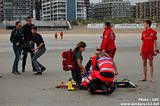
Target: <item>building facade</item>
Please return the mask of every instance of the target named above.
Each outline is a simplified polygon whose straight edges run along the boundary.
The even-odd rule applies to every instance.
[[[133,5],[132,8],[133,13],[132,16],[134,18],[136,18],[136,5]]]
[[[160,19],[160,0],[149,0],[148,2],[144,2],[136,3],[136,18],[143,18],[141,19],[145,18],[156,19]]]
[[[3,0],[0,0],[0,22],[2,22],[4,18],[3,7]]]
[[[89,19],[90,17],[89,16],[90,8],[91,4],[90,6],[90,0],[84,0],[84,2],[86,9],[86,18]]]
[[[53,21],[60,20],[68,20],[73,21],[79,19],[86,19],[86,14],[85,1],[83,0],[42,0],[42,20],[46,21],[55,20]]]
[[[117,0],[102,0],[102,2],[95,4],[95,18],[97,19],[112,18],[127,18],[125,17],[131,18],[133,15],[133,11],[131,3],[129,1]]]
[[[30,16],[28,15],[32,16],[32,3],[31,1],[33,0],[3,0],[2,4],[3,6],[3,20],[8,21],[23,20],[25,20],[27,16]]]
[[[33,9],[33,18],[35,18],[37,20],[41,20],[41,14],[42,4],[42,0],[33,0],[33,5],[32,3]]]
[[[52,20],[51,9],[52,3],[51,5],[51,0],[42,0],[42,11],[41,16],[42,14],[41,18],[42,16],[42,20],[47,21],[48,21]]]
[[[94,3],[91,3],[89,6],[87,15],[87,19],[94,19],[95,17],[95,7]]]

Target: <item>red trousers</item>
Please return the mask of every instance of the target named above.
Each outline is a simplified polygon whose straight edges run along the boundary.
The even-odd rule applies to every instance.
[[[141,54],[143,59],[149,59],[153,58],[154,54],[153,52],[142,52]]]
[[[86,78],[82,83],[83,86],[88,86],[89,83],[93,80],[97,78],[104,82],[113,82],[114,80],[114,78],[104,78],[104,77],[100,75],[100,71],[92,71],[92,72],[89,77]]]
[[[114,58],[116,52],[116,48],[114,49],[104,51],[112,58]]]

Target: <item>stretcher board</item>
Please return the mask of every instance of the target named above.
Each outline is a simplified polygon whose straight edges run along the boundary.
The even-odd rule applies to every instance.
[[[130,81],[126,82],[128,81],[121,81],[117,82],[117,86],[116,84],[117,88],[126,88],[128,87],[135,88],[137,87],[137,85]],[[56,88],[67,88],[68,87],[68,83],[64,83],[63,81],[57,85]],[[73,83],[72,86],[75,87],[76,87],[76,83]],[[102,92],[100,91],[104,92],[101,90],[96,92]],[[127,87],[126,85],[127,82]]]

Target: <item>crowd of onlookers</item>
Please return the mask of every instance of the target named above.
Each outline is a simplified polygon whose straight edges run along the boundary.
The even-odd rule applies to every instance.
[[[37,27],[33,24],[32,23],[32,17],[28,16],[26,19],[26,23],[23,27],[22,24],[20,21],[18,21],[15,23],[15,27],[12,31],[11,33],[10,40],[13,46],[13,50],[15,55],[15,58],[12,69],[12,73],[16,75],[21,75],[20,71],[18,69],[18,65],[19,61],[21,58],[22,56],[22,72],[25,72],[26,64],[26,59],[29,52],[31,57],[32,63],[33,72],[36,72],[35,75],[41,75],[44,70],[46,70],[46,67],[45,67],[37,61],[38,58],[45,53],[46,50],[44,41],[42,37],[38,32],[37,34]],[[36,43],[36,47],[35,45]]]

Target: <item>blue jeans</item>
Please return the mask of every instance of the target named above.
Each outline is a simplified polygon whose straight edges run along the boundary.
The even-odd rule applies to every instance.
[[[32,61],[34,66],[36,70],[36,72],[42,72],[42,69],[45,68],[44,66],[37,61],[37,59],[45,53],[46,49],[45,47],[40,49],[34,54],[33,58],[32,56]]]
[[[22,50],[18,47],[14,45],[13,46],[13,50],[15,55],[15,59],[13,65],[13,69],[12,67],[13,71],[18,71],[18,65],[20,57],[21,51]]]

